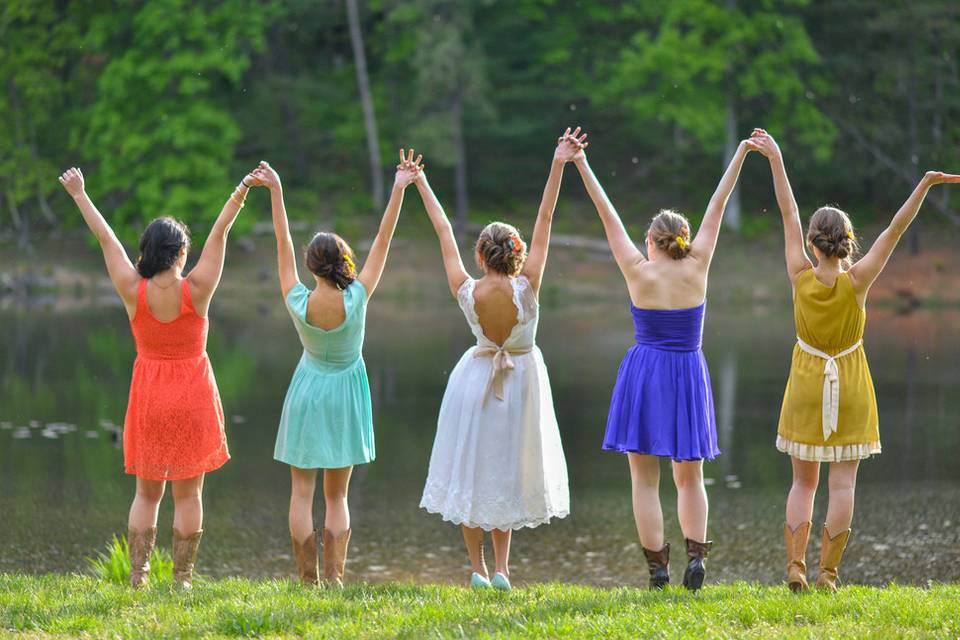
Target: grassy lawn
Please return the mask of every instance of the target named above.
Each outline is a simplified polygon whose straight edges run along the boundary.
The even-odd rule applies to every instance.
[[[192,592],[183,592],[165,582],[137,592],[87,576],[42,576],[0,575],[0,631],[26,631],[30,636],[61,635],[134,638],[263,636],[268,637],[412,638],[479,637],[541,638],[550,637],[641,638],[960,638],[960,585],[941,585],[925,588],[891,586],[887,588],[847,587],[835,596],[814,593],[795,597],[784,588],[744,584],[709,586],[696,596],[675,587],[661,594],[627,587],[611,590],[548,583],[515,589],[512,593],[479,592],[456,586],[418,586],[407,584],[351,585],[342,592],[304,589],[289,581],[229,579],[197,582]]]

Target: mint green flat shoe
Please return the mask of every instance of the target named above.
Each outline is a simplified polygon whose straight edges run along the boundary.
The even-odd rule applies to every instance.
[[[497,572],[489,584],[494,588],[499,590],[508,591],[512,590],[511,584],[506,576],[502,572]]]
[[[472,572],[470,583],[471,588],[491,588],[491,583],[488,579],[476,572]]]

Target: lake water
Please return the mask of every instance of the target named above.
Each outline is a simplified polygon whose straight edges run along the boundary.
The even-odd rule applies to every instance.
[[[135,481],[124,474],[116,433],[123,420],[134,349],[125,315],[112,293],[99,300],[36,299],[0,305],[0,572],[76,571],[116,533],[123,533]],[[905,315],[879,307],[870,309],[866,343],[879,400],[883,454],[862,464],[853,535],[841,574],[848,583],[960,581],[960,310],[918,311]],[[446,378],[471,336],[453,300],[383,294],[370,304],[365,356],[373,393],[378,459],[355,471],[350,497],[354,533],[347,578],[374,581],[463,582],[468,574],[459,529],[417,509]],[[544,295],[539,341],[550,372],[571,481],[572,516],[516,535],[512,556],[515,583],[554,580],[609,585],[645,585],[646,572],[631,516],[629,473],[624,456],[600,450],[609,396],[619,361],[633,339],[627,300],[618,293],[607,300],[578,306]],[[710,535],[716,542],[708,580],[779,582],[783,573],[782,518],[790,474],[789,460],[774,449],[776,424],[794,336],[790,309],[785,306],[743,306],[728,302],[708,305],[704,347],[714,381],[722,457],[705,465],[711,508]],[[292,576],[293,568],[286,522],[289,470],[271,458],[283,395],[301,348],[276,294],[229,307],[223,291],[213,305],[209,350],[227,414],[231,462],[207,478],[205,534],[197,570],[208,575]],[[675,492],[665,465],[663,493],[669,540],[679,552],[683,543],[675,515]],[[169,548],[172,504],[168,494],[160,514],[160,544]],[[814,521],[822,522],[826,501],[825,475]],[[679,575],[683,554],[677,553],[673,570]]]

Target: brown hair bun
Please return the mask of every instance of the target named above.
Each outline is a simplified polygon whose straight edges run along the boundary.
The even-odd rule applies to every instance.
[[[831,206],[823,206],[816,210],[810,220],[807,235],[807,240],[810,245],[817,248],[825,257],[837,257],[845,268],[850,267],[859,248],[854,229],[848,215],[838,208]]]
[[[320,232],[315,235],[307,247],[305,253],[307,267],[317,277],[328,281],[339,289],[344,291],[356,278],[355,257],[352,249],[339,235],[329,232]]]
[[[666,209],[660,211],[653,219],[649,228],[648,233],[655,246],[672,258],[678,260],[687,256],[690,251],[690,225],[685,216],[672,210]]]
[[[517,276],[522,271],[527,255],[527,247],[516,228],[511,225],[501,222],[494,222],[487,225],[481,232],[478,238],[475,249],[479,264],[499,273],[509,276]]]

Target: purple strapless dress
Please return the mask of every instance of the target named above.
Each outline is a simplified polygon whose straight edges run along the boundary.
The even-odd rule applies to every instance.
[[[635,329],[636,344],[629,349],[621,364],[613,391],[603,446],[607,450],[669,457],[679,461],[712,459],[719,455],[713,399],[709,372],[701,347],[706,302],[697,307],[672,310],[641,309],[631,305]]]

